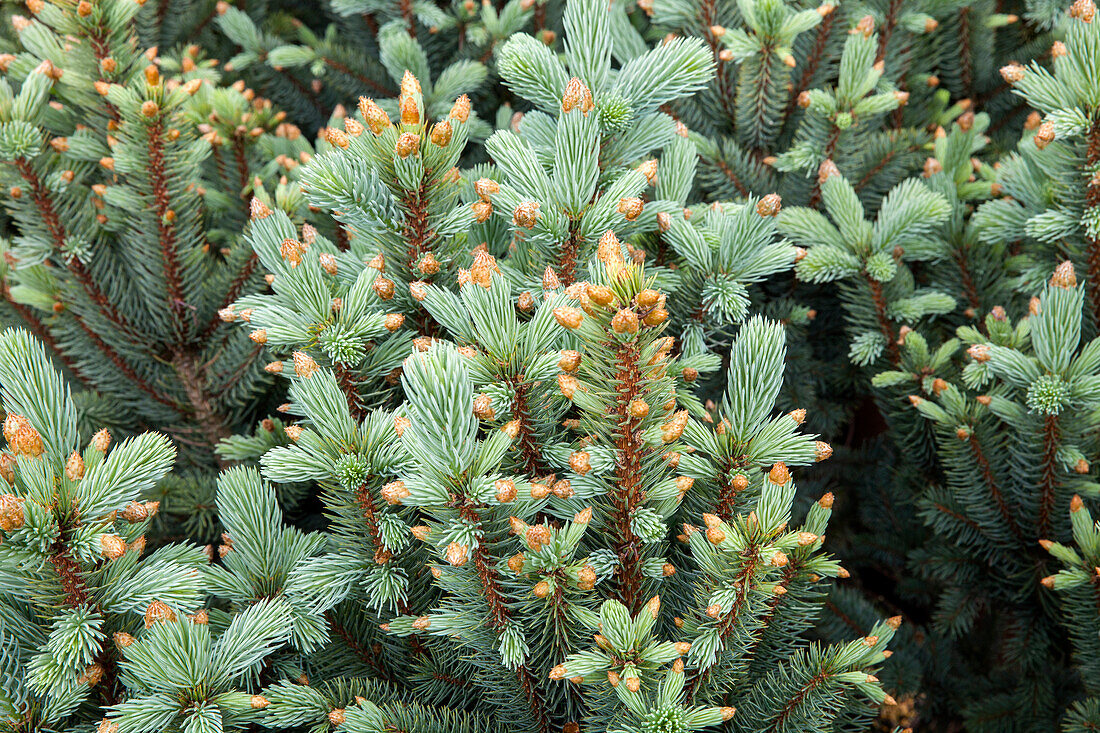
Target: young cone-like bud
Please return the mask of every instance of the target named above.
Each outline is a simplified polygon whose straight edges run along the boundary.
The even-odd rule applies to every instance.
[[[517,492],[515,482],[510,479],[499,479],[493,484],[496,491],[496,498],[501,503],[509,503],[516,498]]]
[[[100,537],[100,554],[107,558],[112,560],[121,557],[126,551],[126,544],[121,537],[111,534],[105,534]]]
[[[154,600],[147,608],[145,615],[145,627],[150,629],[155,623],[168,622],[174,622],[178,619],[176,613],[166,604],[158,600]]]
[[[582,113],[586,114],[594,108],[593,98],[591,92],[585,84],[578,77],[573,77],[567,82],[562,101],[562,113],[568,113],[575,109],[579,109]]]
[[[513,223],[518,227],[530,229],[534,227],[537,223],[539,218],[540,203],[535,201],[524,201],[517,205],[513,212]]]
[[[107,428],[101,428],[92,438],[91,444],[94,449],[105,454],[111,443],[111,435]]]
[[[644,203],[640,198],[632,197],[625,197],[620,200],[617,207],[618,211],[629,221],[633,221],[640,216],[644,208]]]
[[[840,175],[840,171],[834,162],[830,159],[826,159],[820,164],[818,175],[818,180],[819,184],[823,184],[829,178],[835,175]]]
[[[639,328],[639,320],[636,313],[630,309],[620,309],[612,319],[611,324],[613,330],[619,334],[636,334]]]
[[[0,529],[9,532],[22,528],[25,522],[23,504],[22,499],[10,494],[0,495]]]
[[[400,158],[404,159],[415,153],[419,150],[420,137],[416,134],[411,132],[405,132],[399,136],[395,145],[395,152]]]
[[[293,352],[293,361],[295,372],[299,377],[308,379],[320,368],[314,359],[304,352],[298,351]]]
[[[574,308],[562,307],[554,308],[553,314],[557,322],[566,329],[575,329],[580,326],[584,316],[582,312]]]
[[[380,492],[382,497],[388,504],[393,505],[400,504],[402,500],[410,495],[410,494],[403,481],[397,480],[386,484],[381,488]]]
[[[488,178],[480,178],[475,183],[475,191],[479,197],[483,201],[489,202],[492,196],[500,192],[500,185],[495,181]]]
[[[1096,7],[1093,0],[1075,0],[1067,13],[1072,17],[1081,20],[1087,23],[1091,23],[1096,11]]]
[[[1000,68],[1000,74],[1006,83],[1013,84],[1022,80],[1025,74],[1025,67],[1019,64],[1013,63]]]
[[[1033,140],[1037,149],[1043,149],[1056,139],[1056,131],[1053,122],[1045,121],[1039,125]]]
[[[468,96],[464,94],[457,98],[449,114],[449,118],[454,119],[465,124],[468,120],[471,109],[471,102]]]
[[[450,144],[453,132],[453,128],[447,120],[442,120],[434,125],[430,134],[430,139],[433,144],[440,147],[444,147]]]
[[[392,124],[385,111],[380,108],[373,100],[362,96],[359,101],[359,109],[373,134],[378,135]]]
[[[472,208],[475,219],[478,223],[483,223],[488,220],[493,210],[491,203],[479,200],[479,201],[473,203]]]
[[[781,209],[781,199],[779,195],[773,193],[765,196],[759,200],[756,206],[756,213],[762,217],[774,217],[778,215]]]
[[[468,546],[456,542],[452,542],[447,546],[445,555],[447,562],[453,566],[460,567],[465,565],[468,559]]]
[[[82,456],[74,450],[70,455],[66,463],[66,475],[71,481],[76,481],[82,478],[85,472],[85,465]]]
[[[596,305],[603,307],[611,304],[615,299],[615,294],[610,288],[600,285],[588,284],[586,287],[586,293],[590,301]]]
[[[1073,263],[1067,260],[1061,263],[1055,270],[1050,280],[1050,286],[1065,289],[1072,289],[1077,286],[1077,282]]]

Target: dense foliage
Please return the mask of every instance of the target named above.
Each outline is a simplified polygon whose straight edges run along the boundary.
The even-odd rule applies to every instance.
[[[0,7],[0,402],[0,718],[6,731],[90,733],[282,731],[572,733],[940,731],[1088,733],[1100,722],[1100,157],[1100,20],[1093,0],[662,0],[220,0],[6,0]]]

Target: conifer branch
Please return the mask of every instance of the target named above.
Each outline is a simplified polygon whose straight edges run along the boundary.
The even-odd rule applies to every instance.
[[[31,196],[50,235],[56,252],[60,253],[68,268],[80,283],[87,295],[103,314],[125,333],[129,335],[135,335],[129,323],[117,310],[111,300],[95,283],[92,277],[78,257],[65,255],[65,248],[67,235],[49,192],[35,172],[30,162],[23,158],[18,158],[14,163],[21,176],[31,188]]]
[[[1040,435],[1041,450],[1039,487],[1037,528],[1039,537],[1048,537],[1051,529],[1050,525],[1060,482],[1058,475],[1058,454],[1061,438],[1061,429],[1057,415],[1048,415],[1043,418],[1042,429]]]

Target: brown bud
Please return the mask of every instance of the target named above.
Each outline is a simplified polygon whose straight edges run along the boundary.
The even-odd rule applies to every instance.
[[[644,208],[644,203],[640,198],[632,197],[625,197],[619,200],[617,208],[618,212],[624,216],[628,221],[633,221],[640,216]]]
[[[1071,289],[1076,288],[1077,284],[1073,263],[1067,260],[1058,265],[1053,274],[1050,280],[1050,286],[1066,289]]]
[[[580,475],[585,475],[591,470],[590,459],[590,454],[585,451],[578,451],[572,453],[569,460],[569,466],[574,472]]]
[[[1054,140],[1056,134],[1053,122],[1046,121],[1040,124],[1033,139],[1036,147],[1041,150],[1048,146]]]
[[[359,102],[359,109],[373,134],[377,135],[392,125],[385,111],[380,108],[373,100],[365,97],[360,97]]]
[[[591,590],[594,586],[598,578],[594,568],[589,565],[586,565],[578,571],[578,587],[583,590]]]
[[[536,201],[523,201],[514,208],[513,215],[513,223],[518,227],[530,229],[534,227],[537,223],[539,218],[540,203]]]
[[[419,150],[419,146],[420,140],[419,136],[411,132],[405,132],[400,135],[397,140],[395,146],[395,153],[403,160]]]
[[[713,526],[708,526],[705,532],[707,540],[713,544],[718,545],[726,539],[726,535],[719,525],[715,525]]]
[[[586,287],[586,293],[591,302],[599,306],[606,306],[612,303],[615,299],[614,293],[610,288],[600,285],[588,284]]]
[[[562,112],[566,113],[570,112],[574,109],[578,109],[585,114],[594,109],[594,105],[591,92],[585,84],[578,77],[574,77],[568,80],[562,100]]]
[[[644,289],[636,295],[636,300],[639,306],[646,308],[651,308],[655,306],[659,303],[661,297],[657,290],[650,289]]]
[[[36,458],[44,453],[44,446],[41,436],[25,417],[19,415],[11,414],[4,420],[3,432],[13,453],[17,456],[21,455]]]
[[[1026,71],[1025,67],[1017,63],[1011,63],[1000,68],[1000,73],[1005,82],[1012,84],[1020,81],[1024,76]]]
[[[405,486],[404,482],[400,480],[396,480],[382,486],[380,493],[383,499],[390,505],[396,505],[400,504],[402,500],[410,495],[409,491]]]
[[[467,122],[471,109],[471,102],[468,96],[464,94],[457,98],[448,116],[451,118],[463,123]]]
[[[515,499],[517,495],[515,484],[511,479],[499,479],[493,484],[496,491],[496,497],[499,503],[509,503]]]
[[[620,309],[612,319],[611,324],[613,330],[618,334],[636,334],[639,328],[639,320],[636,313],[632,310],[628,309]]]
[[[687,476],[680,476],[675,479],[675,485],[676,485],[679,497],[681,498],[691,489],[694,484],[695,479]]]
[[[77,452],[73,451],[67,460],[65,468],[66,475],[71,481],[76,481],[82,478],[85,472],[85,464],[81,455]],[[128,521],[139,521],[137,520],[132,520],[128,519]],[[131,502],[131,504],[136,504],[136,502]]]
[[[155,600],[149,604],[145,613],[145,627],[150,628],[154,623],[169,622],[174,622],[178,619],[176,613],[166,604],[159,600]]]
[[[476,181],[474,187],[477,194],[482,201],[489,202],[492,196],[500,192],[500,185],[495,181],[488,178],[481,178]]]
[[[650,186],[655,185],[657,180],[658,166],[658,161],[655,159],[649,159],[638,166],[636,170],[644,175],[647,181]]]
[[[974,362],[984,363],[990,360],[990,353],[989,346],[984,344],[974,344],[967,349],[967,353]]]
[[[306,353],[296,350],[293,354],[293,361],[295,372],[299,377],[308,379],[320,368],[315,360]]]
[[[446,548],[445,555],[447,562],[453,566],[460,567],[465,565],[468,559],[469,552],[467,546],[456,542],[450,542]]]
[[[774,217],[778,215],[781,209],[781,199],[779,195],[773,193],[763,197],[756,203],[756,213],[762,217]]]
[[[667,310],[663,308],[658,308],[646,315],[642,320],[645,325],[650,327],[657,326],[667,320],[669,314]],[[689,367],[683,371],[689,374]]]
[[[400,116],[401,125],[418,125],[420,121],[420,110],[417,102],[412,96],[401,96],[398,103]]]
[[[534,482],[530,484],[529,490],[531,498],[538,500],[542,500],[548,497],[551,492],[551,488],[546,484],[539,482]]]
[[[450,123],[446,120],[442,120],[434,125],[430,134],[430,140],[435,146],[444,147],[450,144],[453,132],[453,129]]]
[[[269,216],[273,213],[271,209],[259,199],[254,196],[250,201],[250,218],[254,220],[267,218]]]
[[[935,157],[929,157],[924,161],[922,176],[928,178],[943,170],[942,164]]]
[[[581,359],[580,353],[574,350],[562,350],[560,354],[558,365],[559,369],[566,372],[574,372],[579,366]]]
[[[475,397],[473,408],[473,412],[478,419],[485,421],[491,420],[495,418],[495,412],[492,406],[492,398],[486,394],[480,394]]]
[[[1096,11],[1096,7],[1093,0],[1076,0],[1070,7],[1068,14],[1072,17],[1081,20],[1086,23],[1091,23]]]
[[[575,329],[579,327],[583,319],[583,313],[579,310],[567,307],[559,307],[554,309],[553,314],[557,322],[566,329]]]
[[[525,538],[528,545],[533,551],[538,551],[543,546],[549,542],[551,538],[551,530],[546,524],[530,526],[526,531]]]
[[[688,414],[686,410],[681,410],[673,415],[672,419],[661,426],[662,436],[663,442],[669,443],[679,439],[688,421]]]
[[[24,520],[23,499],[10,494],[4,494],[0,496],[0,529],[10,532],[19,529],[24,526],[25,518]]]
[[[382,300],[389,300],[393,298],[395,293],[395,286],[394,281],[380,275],[374,279],[372,287],[376,295]]]
[[[829,178],[835,175],[839,176],[840,172],[835,163],[831,159],[827,159],[819,165],[818,180],[819,184],[823,184]]]
[[[479,201],[473,203],[472,208],[475,219],[478,223],[483,223],[488,220],[493,210],[491,203],[479,200]]]
[[[567,374],[559,374],[557,380],[561,392],[566,398],[571,400],[579,385],[579,384],[575,377]]]

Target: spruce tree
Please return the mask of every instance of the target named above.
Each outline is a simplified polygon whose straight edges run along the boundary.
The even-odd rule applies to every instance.
[[[1083,508],[1075,493],[1092,491],[1090,456],[1094,456],[1091,403],[1099,341],[1081,342],[1085,286],[1077,282],[1071,261],[1058,266],[1047,288],[1029,305],[1030,315],[1014,323],[1000,308],[987,316],[981,329],[965,325],[936,355],[939,365],[968,343],[966,367],[949,379],[932,375],[906,382],[906,371],[887,371],[875,378],[880,385],[907,383],[921,392],[908,397],[915,410],[934,426],[933,483],[920,491],[916,506],[934,538],[917,552],[924,570],[939,588],[934,625],[937,632],[960,641],[960,666],[975,663],[976,689],[998,692],[958,703],[968,721],[1019,721],[1021,730],[1049,730],[1061,716],[1073,689],[1053,684],[1051,665],[1073,666],[1060,649],[1065,645],[1058,617],[1041,597],[1039,582],[1047,562],[1040,547],[1071,539],[1070,507]],[[980,624],[997,629],[991,636],[974,634]],[[905,350],[926,349],[922,340],[908,343]],[[1086,665],[1080,678],[1090,684]],[[1018,718],[1020,709],[1027,709],[1026,721]]]
[[[0,465],[0,699],[5,729],[46,731],[617,731],[1089,731],[1099,724],[1096,652],[1096,315],[1092,248],[1094,4],[1091,0],[809,2],[805,0],[579,0],[258,2],[33,0],[4,8],[0,45],[0,314],[0,386],[4,423]]]
[[[32,329],[71,376],[87,389],[81,400],[120,430],[161,429],[175,438],[182,470],[174,478],[161,510],[190,514],[209,499],[208,474],[219,465],[214,446],[262,416],[272,379],[261,370],[260,348],[219,316],[219,311],[265,283],[257,256],[241,238],[252,188],[273,177],[268,155],[292,134],[281,112],[242,85],[219,87],[217,75],[188,49],[171,62],[139,47],[133,21],[141,6],[124,0],[107,0],[96,5],[31,3],[35,17],[14,19],[24,50],[6,62],[7,75],[0,85],[4,134],[0,149],[5,205],[16,233],[5,252],[5,299],[10,317]],[[187,533],[211,532],[208,510],[192,514]]]

